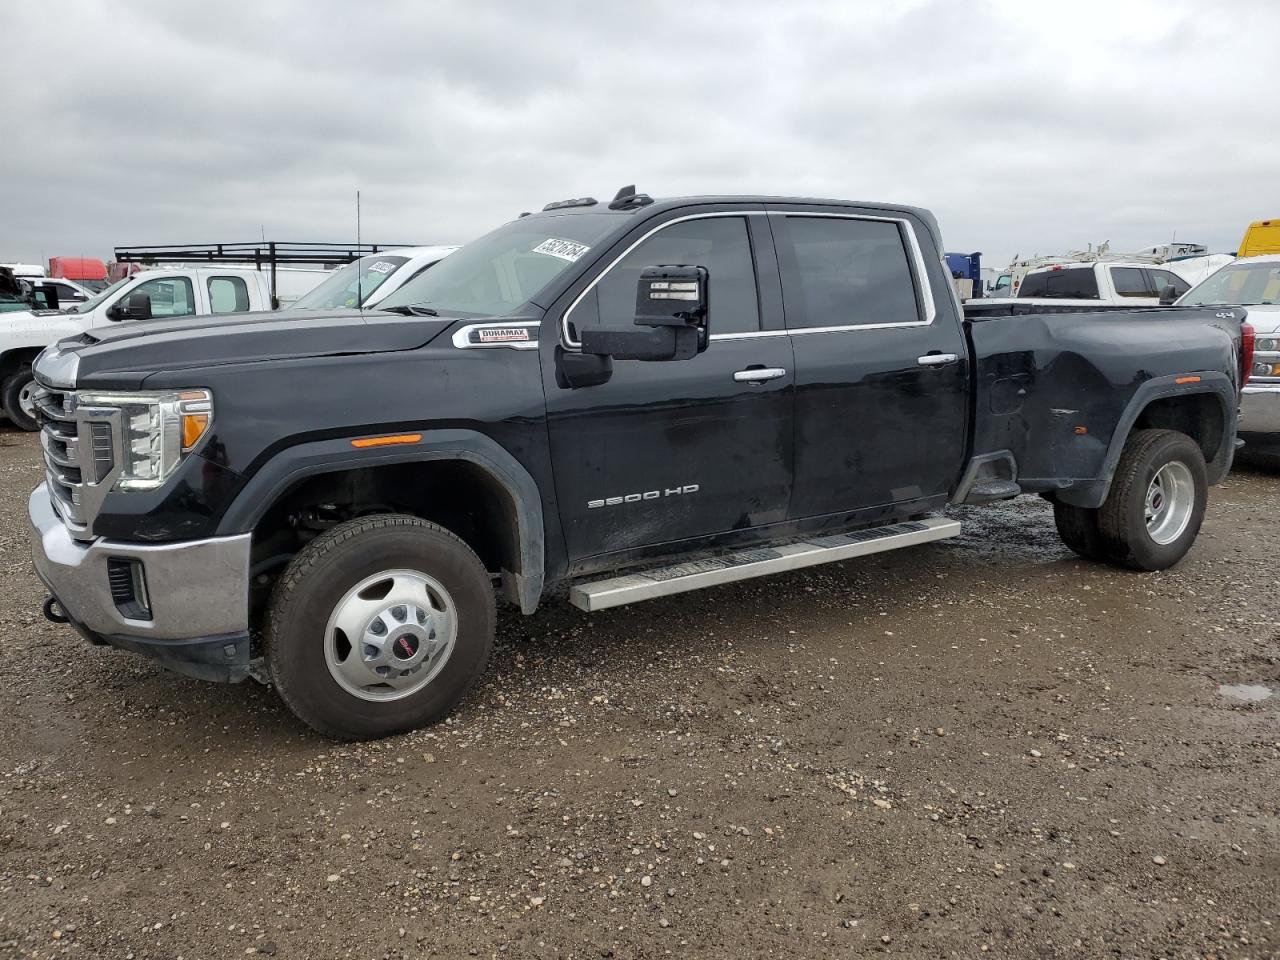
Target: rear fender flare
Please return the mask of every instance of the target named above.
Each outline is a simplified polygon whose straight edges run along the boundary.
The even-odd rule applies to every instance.
[[[1153,378],[1140,386],[1122,412],[1108,447],[1098,479],[1055,491],[1056,500],[1073,505],[1092,508],[1099,507],[1106,499],[1125,444],[1136,422],[1146,408],[1154,401],[1174,397],[1209,395],[1216,397],[1220,405],[1225,427],[1218,451],[1210,459],[1216,466],[1210,466],[1210,483],[1218,483],[1229,470],[1235,445],[1237,418],[1233,415],[1238,405],[1236,382],[1223,372],[1193,374],[1200,379],[1192,383],[1177,383],[1180,374]]]
[[[357,468],[416,462],[460,460],[472,463],[487,471],[508,493],[516,507],[520,570],[513,571],[518,602],[523,613],[532,613],[541,598],[545,577],[545,538],[542,506],[539,491],[531,475],[507,450],[487,435],[464,429],[423,430],[421,442],[410,445],[353,449],[350,437],[301,443],[278,452],[252,475],[219,522],[218,536],[251,532],[272,505],[299,481],[316,475]]]

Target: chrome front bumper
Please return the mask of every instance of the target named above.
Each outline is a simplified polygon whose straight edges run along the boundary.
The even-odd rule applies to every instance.
[[[29,497],[30,533],[35,570],[75,626],[104,643],[151,652],[165,660],[166,640],[176,648],[192,646],[181,641],[205,641],[216,646],[227,638],[244,638],[247,652],[249,574],[251,534],[201,540],[151,544],[101,539],[85,542],[74,539],[54,510],[47,487],[42,484]],[[144,568],[151,615],[151,620],[127,617],[115,604],[108,577],[108,558],[140,561]]]
[[[1246,385],[1242,392],[1238,433],[1244,435],[1256,435],[1273,434],[1276,445],[1280,445],[1280,384]]]

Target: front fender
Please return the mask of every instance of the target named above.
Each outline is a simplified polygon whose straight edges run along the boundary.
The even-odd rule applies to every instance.
[[[219,536],[251,532],[269,508],[294,485],[309,477],[351,468],[443,460],[464,460],[487,471],[508,493],[516,507],[520,570],[513,571],[517,596],[522,612],[531,614],[539,602],[545,579],[545,531],[540,493],[531,475],[508,451],[491,438],[476,431],[464,429],[421,430],[422,441],[411,445],[353,449],[349,437],[302,443],[280,451],[252,475],[221,518],[217,530]]]

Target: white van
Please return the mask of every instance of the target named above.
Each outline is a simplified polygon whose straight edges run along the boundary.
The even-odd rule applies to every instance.
[[[45,347],[61,339],[105,324],[164,317],[171,318],[242,312],[271,309],[268,274],[250,267],[178,267],[138,272],[110,286],[100,294],[73,306],[67,311],[43,310],[0,313],[0,405],[13,424],[29,432],[37,429],[31,398],[31,362]],[[317,278],[307,275],[313,284]]]

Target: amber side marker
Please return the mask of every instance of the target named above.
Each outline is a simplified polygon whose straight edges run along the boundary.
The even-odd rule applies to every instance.
[[[361,438],[350,440],[352,447],[362,448],[419,443],[422,438],[422,434],[403,434],[386,436]]]
[[[1074,428],[1074,433],[1077,435],[1084,435],[1088,433],[1088,427],[1081,425]]]
[[[1195,383],[1201,381],[1201,377],[1197,375],[1190,375],[1175,378],[1175,383],[1178,384]]]

